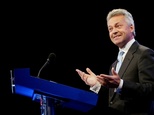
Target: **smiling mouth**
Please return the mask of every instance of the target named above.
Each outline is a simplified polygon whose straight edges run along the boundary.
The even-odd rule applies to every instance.
[[[118,39],[119,37],[120,36],[115,36],[114,39]]]
[[[116,35],[118,36],[114,36],[114,39],[121,37],[121,35]]]

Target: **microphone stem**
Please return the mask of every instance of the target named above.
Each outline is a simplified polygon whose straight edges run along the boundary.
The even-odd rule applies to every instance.
[[[49,62],[49,60],[47,60],[45,64],[44,62],[44,64],[40,69],[37,76],[39,79],[40,75],[40,74],[42,70]]]

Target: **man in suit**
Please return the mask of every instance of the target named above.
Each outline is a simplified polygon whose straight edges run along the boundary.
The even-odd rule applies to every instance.
[[[99,94],[99,91],[100,93],[102,87],[109,88],[109,102],[108,106],[109,108],[107,114],[130,115],[154,115],[154,51],[151,49],[138,43],[135,39],[136,34],[135,31],[135,26],[133,18],[131,14],[127,10],[118,8],[120,9],[114,9],[108,13],[107,18],[107,25],[109,33],[109,36],[112,42],[119,48],[119,52],[121,51],[125,53],[122,56],[122,63],[119,70],[117,70],[117,67],[119,63],[119,60],[114,62],[111,66],[109,75],[103,74],[97,75],[88,68],[86,68],[86,72],[84,72],[78,69],[76,69],[77,72],[81,78],[86,84],[90,86],[90,90],[94,91],[94,92]]]

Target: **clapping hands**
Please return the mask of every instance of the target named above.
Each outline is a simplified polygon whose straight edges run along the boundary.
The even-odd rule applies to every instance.
[[[90,86],[94,86],[95,84],[99,82],[101,85],[109,88],[117,88],[119,86],[120,82],[120,78],[119,76],[114,69],[113,67],[111,71],[112,73],[112,75],[108,75],[104,74],[97,75],[88,68],[86,68],[86,72],[88,73],[86,73],[78,69],[76,69],[77,72],[81,78],[86,84]]]

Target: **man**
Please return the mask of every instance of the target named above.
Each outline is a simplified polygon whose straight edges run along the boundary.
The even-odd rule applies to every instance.
[[[97,75],[90,70],[90,68],[86,68],[87,73],[84,72],[78,69],[76,69],[77,72],[81,78],[86,84],[90,86],[90,90],[94,91],[95,93],[99,93],[99,92],[102,86],[103,87],[109,88],[109,107],[108,114],[129,115],[154,115],[154,103],[153,105],[154,97],[154,52],[153,50],[138,43],[135,39],[135,26],[133,18],[131,14],[127,10],[123,9],[114,9],[108,13],[107,18],[107,25],[109,33],[109,36],[112,42],[119,48],[119,53],[121,50],[124,54],[122,56],[122,63],[119,70],[117,70],[117,66],[119,65],[119,60],[114,62],[111,66],[109,75],[103,74]]]

